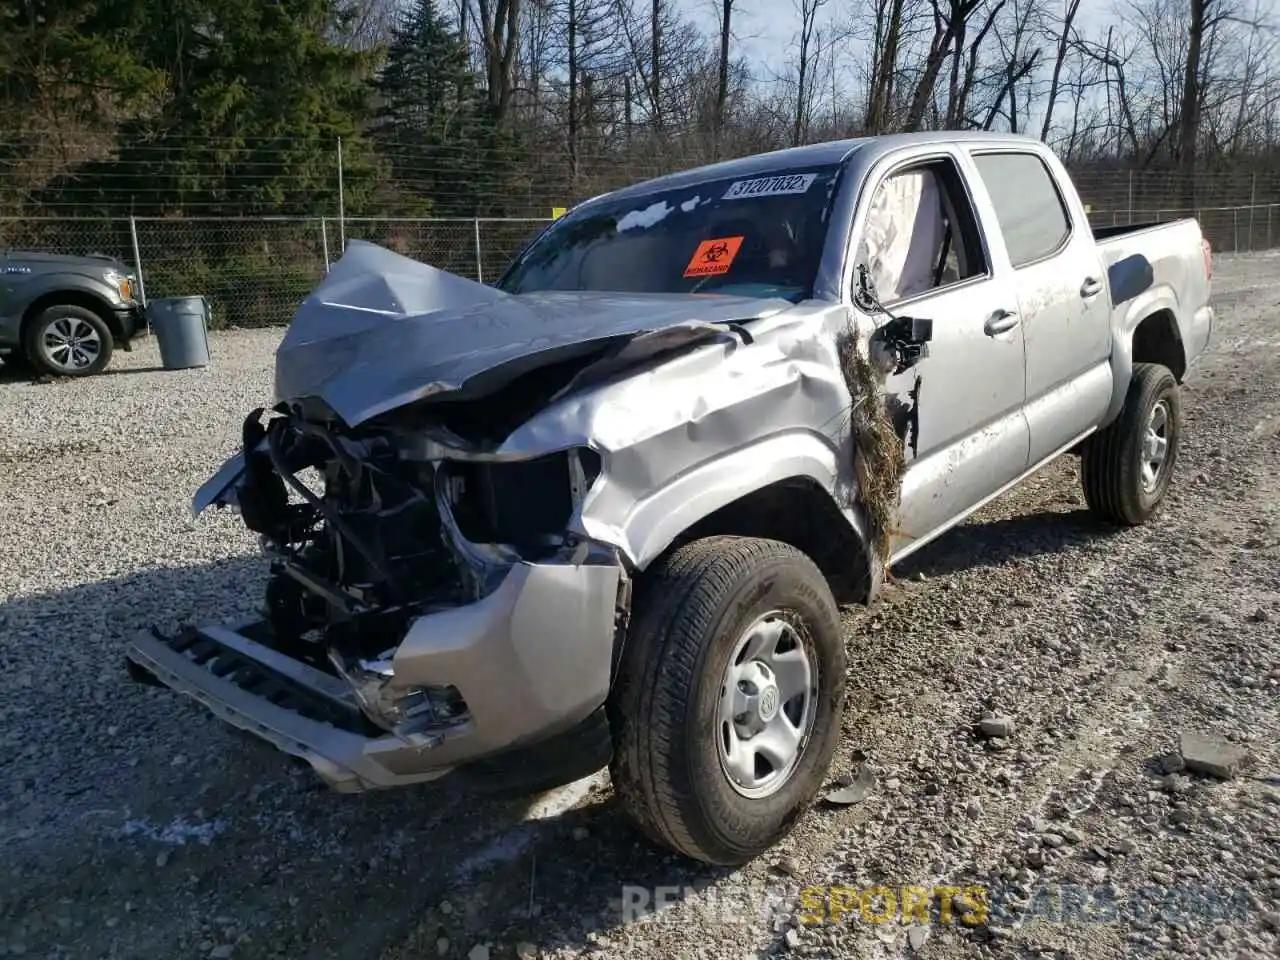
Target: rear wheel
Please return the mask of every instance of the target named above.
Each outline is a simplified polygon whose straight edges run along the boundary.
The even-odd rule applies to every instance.
[[[1086,500],[1092,512],[1101,519],[1114,523],[1131,526],[1142,524],[1153,515],[1166,494],[1176,465],[1181,435],[1181,408],[1178,384],[1172,372],[1160,364],[1138,363],[1134,367],[1125,404],[1116,420],[1086,441],[1082,449],[1081,476]]]
[[[715,864],[740,865],[763,853],[787,834],[822,784],[839,738],[847,666],[837,606],[821,572],[808,557],[785,543],[749,538],[715,537],[685,545],[646,574],[637,591],[635,619],[610,708],[615,747],[611,776],[623,810],[654,842],[694,859]]]
[[[94,311],[75,305],[55,305],[44,310],[27,325],[24,334],[24,348],[27,359],[40,372],[57,376],[88,376],[101,372],[109,363],[114,347],[113,336],[107,324]]]

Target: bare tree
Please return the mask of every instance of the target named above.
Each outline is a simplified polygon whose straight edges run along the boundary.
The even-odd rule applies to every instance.
[[[721,0],[720,13],[720,39],[715,107],[713,120],[715,141],[719,144],[724,125],[725,113],[729,84],[730,54],[730,45],[732,25],[732,17],[736,0]]]
[[[946,118],[946,125],[949,129],[978,126],[979,122],[969,115],[970,102],[977,85],[981,54],[985,51],[986,42],[1007,0],[993,0],[986,6],[984,21],[969,45],[967,55],[962,48],[968,25],[962,25],[956,40]],[[960,77],[962,62],[963,66],[962,80]]]
[[[1008,121],[1010,133],[1020,133],[1018,84],[1032,73],[1040,59],[1041,48],[1028,48],[1032,36],[1031,21],[1036,11],[1034,0],[1013,0],[1012,7],[1006,7],[1010,21],[998,25],[994,33],[1003,59],[999,82],[982,129],[990,129],[1002,112]],[[1003,107],[1006,98],[1008,102],[1007,112]],[[1028,90],[1027,102],[1031,96]]]
[[[821,34],[815,35],[818,13],[827,4],[829,0],[798,0],[801,23],[798,44],[796,95],[791,141],[793,146],[801,145],[811,108],[813,75],[816,71],[821,47]]]
[[[519,47],[521,0],[477,0],[478,10],[477,25],[481,35],[485,66],[486,86],[489,107],[495,120],[500,123],[506,120],[512,100],[515,85],[514,66]]]
[[[966,24],[985,0],[929,0],[934,22],[934,33],[922,70],[914,91],[903,128],[907,131],[921,130],[926,113],[933,101],[939,74],[944,63],[953,50],[957,38],[962,37]]]
[[[1068,52],[1072,47],[1075,20],[1078,13],[1081,0],[1065,0],[1065,9],[1057,29],[1056,53],[1047,97],[1041,131],[1041,139],[1047,142],[1052,126],[1053,116],[1060,90],[1062,75]]]
[[[1099,46],[1082,39],[1075,40],[1074,45],[1083,57],[1087,57],[1104,70],[1102,81],[1105,89],[1107,114],[1106,129],[1109,136],[1117,127],[1111,116],[1113,103],[1111,89],[1113,75],[1116,90],[1115,108],[1119,116],[1119,132],[1115,137],[1115,146],[1110,149],[1117,154],[1125,147],[1129,156],[1136,159],[1140,153],[1138,129],[1134,117],[1126,75],[1127,66],[1130,58],[1126,52],[1117,48],[1113,25],[1107,29],[1105,45]]]
[[[874,29],[872,44],[872,65],[868,87],[867,109],[864,124],[867,131],[874,134],[885,129],[901,52],[907,6],[910,0],[871,0]]]

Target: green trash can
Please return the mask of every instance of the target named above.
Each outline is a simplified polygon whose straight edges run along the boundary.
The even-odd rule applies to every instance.
[[[158,342],[163,367],[167,370],[187,369],[207,366],[211,360],[207,331],[210,313],[207,299],[198,296],[151,299],[146,306],[146,315]]]

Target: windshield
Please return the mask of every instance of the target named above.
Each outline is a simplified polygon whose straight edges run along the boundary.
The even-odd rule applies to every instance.
[[[839,165],[778,170],[767,175],[721,180],[596,205],[571,213],[544,233],[515,263],[498,287],[513,294],[547,291],[597,291],[639,293],[717,293],[798,301],[810,297],[825,239],[827,214]]]

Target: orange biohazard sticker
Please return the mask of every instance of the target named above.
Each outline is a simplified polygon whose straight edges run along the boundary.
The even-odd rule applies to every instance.
[[[707,240],[702,242],[695,251],[683,275],[687,278],[717,275],[727,273],[738,251],[744,240],[744,236],[737,236]]]

